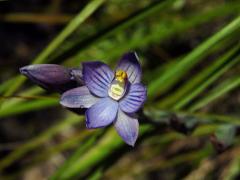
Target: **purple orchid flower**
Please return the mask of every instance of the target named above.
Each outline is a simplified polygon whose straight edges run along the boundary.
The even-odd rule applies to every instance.
[[[67,91],[62,95],[60,103],[67,108],[87,108],[86,113],[86,125],[88,129],[104,127],[112,123],[119,134],[126,143],[134,147],[134,145],[138,136],[139,124],[135,114],[143,105],[146,99],[147,94],[146,87],[140,83],[142,74],[140,65],[136,53],[131,52],[124,55],[119,62],[114,72],[104,63],[96,61],[83,63],[83,69],[82,69],[85,86],[72,89]]]

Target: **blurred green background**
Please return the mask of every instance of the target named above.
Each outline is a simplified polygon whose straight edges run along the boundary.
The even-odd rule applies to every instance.
[[[2,0],[0,4],[0,162],[0,179],[22,179],[26,180],[59,179],[108,179],[112,180],[153,179],[174,180],[183,179],[190,180],[221,179],[231,180],[240,178],[240,148],[239,144],[240,120],[240,0],[234,0],[114,0],[20,0]],[[141,131],[140,136],[134,148],[126,145],[118,136],[113,127],[88,131],[85,127],[84,117],[76,115],[62,108],[59,104],[59,95],[50,93],[33,84],[19,73],[19,67],[30,64],[53,63],[71,67],[80,66],[81,61],[96,60],[102,60],[113,67],[122,54],[134,50],[139,54],[143,70],[143,82],[148,88],[148,99],[140,116]]]

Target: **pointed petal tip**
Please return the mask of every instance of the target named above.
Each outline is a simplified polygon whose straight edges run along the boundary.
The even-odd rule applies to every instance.
[[[66,107],[71,108],[88,108],[95,104],[99,99],[91,94],[86,86],[82,86],[80,87],[74,88],[67,91],[63,93],[60,100],[60,104]]]
[[[125,143],[132,147],[134,147],[137,139],[135,141],[131,142],[127,142]]]
[[[126,53],[122,56],[127,57],[132,57],[139,61],[138,55],[137,55],[136,51],[130,51]]]
[[[137,140],[137,136],[135,139],[126,139],[122,137],[121,137],[120,133],[119,135],[125,143],[133,148],[133,146],[134,148]]]
[[[87,119],[86,120],[86,127],[88,130],[100,128],[102,127],[95,127],[91,125]]]
[[[59,102],[62,106],[66,107],[66,104],[63,98],[61,96],[61,98]]]
[[[115,128],[120,137],[122,138],[125,143],[133,147],[135,147],[134,146],[136,142],[138,137],[139,125],[138,120],[135,118],[126,114],[121,110],[119,108],[117,120],[114,123]]]
[[[142,73],[141,66],[139,60],[139,59],[136,52],[128,52],[124,54],[123,55],[120,59],[116,68],[116,70],[119,69],[123,70],[128,74],[128,78],[129,80],[132,84],[139,83],[141,80]]]
[[[68,102],[65,97],[61,96],[59,103],[61,105],[66,108],[76,108],[71,106],[70,106]]]
[[[89,123],[86,117],[86,128],[89,129],[93,129],[95,128],[91,128],[89,125]]]
[[[133,147],[135,146],[137,140],[137,136],[135,139],[127,139],[127,140],[123,138],[122,138],[125,143],[130,146]]]
[[[66,92],[69,92],[67,91],[61,95],[59,102],[62,106],[67,107],[68,107],[68,103],[66,101]]]

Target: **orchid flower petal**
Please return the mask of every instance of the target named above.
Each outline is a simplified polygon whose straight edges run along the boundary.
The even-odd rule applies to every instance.
[[[124,54],[120,60],[117,66],[116,71],[120,69],[126,72],[127,73],[129,82],[133,83],[131,84],[140,83],[142,74],[141,67],[139,63],[138,57],[136,53],[134,52],[130,52],[125,54]]]
[[[114,123],[115,129],[116,129],[118,133],[126,143],[132,146],[134,146],[135,143],[137,139],[138,135],[139,128],[139,124],[137,119],[130,116],[126,114],[121,110],[119,109],[117,118],[115,122]]]
[[[86,111],[86,124],[87,128],[98,128],[106,126],[112,123],[115,119],[117,115],[118,107],[118,103],[110,98],[108,97],[104,98],[102,98],[95,104]]]
[[[136,84],[131,84],[128,92],[125,96],[120,102],[119,104],[121,109],[122,110],[127,113],[133,113],[139,110],[142,106],[146,99],[147,93],[146,87],[145,87],[140,83]]]
[[[91,94],[86,86],[82,86],[82,87],[75,88],[65,92],[61,97],[61,99],[60,104],[66,107],[71,108],[88,108],[92,106],[94,104],[100,99],[96,97]]]
[[[97,96],[102,97],[107,97],[110,84],[112,81],[114,77],[114,73],[112,71],[106,64],[99,62],[95,62],[87,62],[83,63],[83,78],[86,85],[90,91],[91,92]]]

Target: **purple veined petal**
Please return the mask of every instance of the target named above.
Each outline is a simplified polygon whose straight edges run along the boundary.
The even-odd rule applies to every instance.
[[[99,98],[91,94],[86,86],[81,86],[83,87],[80,87],[69,90],[62,94],[60,102],[60,104],[64,106],[64,107],[71,108],[88,108],[92,106],[94,104],[98,102]]]
[[[127,113],[133,113],[137,111],[141,108],[145,101],[147,96],[147,92],[146,87],[145,87],[140,83],[136,84],[134,84],[130,85],[129,90],[123,99],[121,100],[119,104],[121,109],[122,110]]]
[[[87,128],[98,128],[106,126],[110,124],[116,119],[118,108],[118,102],[115,101],[108,97],[104,98],[102,98],[95,104],[86,111],[86,124]]]
[[[126,114],[120,109],[119,109],[117,118],[115,122],[114,123],[115,129],[116,129],[118,133],[126,143],[132,146],[134,146],[135,143],[137,139],[138,135],[139,128],[139,124],[137,119],[130,116]]]
[[[94,61],[96,62],[87,62],[83,63],[83,78],[86,85],[93,94],[100,97],[104,97],[108,96],[108,91],[110,84],[112,81],[114,77],[114,73],[112,71],[106,64],[100,62]]]
[[[31,65],[20,68],[20,72],[34,82],[42,87],[47,90],[54,91],[62,93],[72,88],[77,87],[77,82],[71,79],[71,77],[70,70],[62,66],[54,64],[37,64],[35,65]]]
[[[142,74],[141,65],[140,67],[139,59],[136,53],[134,52],[131,52],[124,54],[120,60],[116,68],[116,70],[120,69],[126,72],[128,76],[128,80],[133,84],[138,83],[140,83]]]

